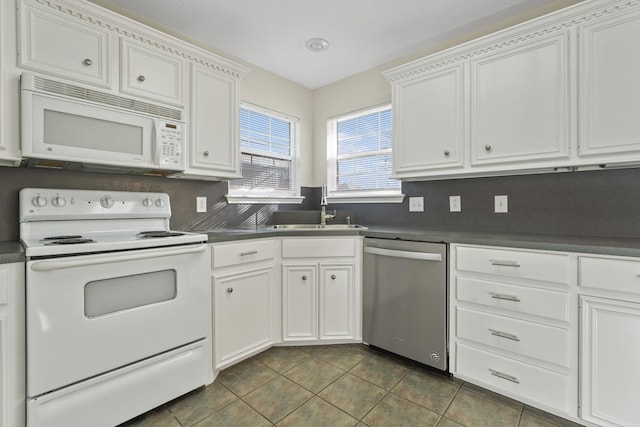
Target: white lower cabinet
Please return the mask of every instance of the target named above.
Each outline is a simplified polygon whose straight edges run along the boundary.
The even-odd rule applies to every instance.
[[[640,391],[640,279],[637,275],[640,270],[640,258],[622,258],[587,256],[581,256],[579,260],[580,264],[580,304],[582,328],[581,341],[581,383],[582,419],[602,426],[631,427],[640,426],[640,411],[638,407]]]
[[[362,237],[321,238],[283,238],[282,271],[283,284],[282,293],[282,310],[283,342],[289,343],[304,342],[361,342],[361,269]]]
[[[640,358],[640,303],[630,303],[602,298],[581,297],[582,320],[583,324],[582,371],[582,419],[604,426],[640,426],[640,412],[638,405],[640,394],[640,369],[638,365]]]
[[[0,264],[0,427],[16,427],[25,426],[25,305],[24,263],[11,263],[9,264]]]
[[[213,371],[225,368],[272,346],[274,342],[276,299],[277,270],[274,266],[274,259],[276,243],[271,238],[238,242],[212,244],[213,328]]]
[[[567,253],[453,244],[451,248],[450,300],[450,370],[459,378],[575,421],[578,415],[578,328],[576,266],[576,256]]]

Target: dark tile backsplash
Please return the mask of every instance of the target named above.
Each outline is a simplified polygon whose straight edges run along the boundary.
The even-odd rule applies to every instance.
[[[402,204],[330,204],[327,209],[338,211],[337,222],[345,222],[347,216],[351,216],[353,222],[366,225],[397,225],[465,231],[488,231],[545,233],[615,237],[640,237],[640,169],[623,169],[581,172],[415,182],[403,182],[403,192],[408,196]],[[228,190],[226,182],[193,181],[141,176],[62,171],[39,169],[0,167],[0,241],[19,240],[18,211],[18,193],[21,188],[34,187],[167,192],[171,199],[173,215],[170,223],[174,229],[201,230],[224,227],[249,228],[264,224],[300,221],[300,214],[288,214],[287,211],[310,210],[303,217],[319,218],[320,188],[303,187],[302,192],[306,197],[303,205],[228,205],[224,196]],[[509,195],[509,214],[493,214],[493,195]],[[421,213],[408,212],[408,199],[412,196],[423,196],[425,200],[425,211]],[[449,195],[460,195],[462,199],[462,213],[449,213]],[[208,213],[195,213],[195,196],[206,196],[208,200]],[[281,212],[272,219],[273,212]]]

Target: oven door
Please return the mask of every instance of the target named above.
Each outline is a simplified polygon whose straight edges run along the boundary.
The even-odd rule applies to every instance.
[[[210,288],[208,278],[209,260],[206,244],[193,245],[37,260],[27,262],[27,395],[33,397],[121,367],[204,338],[208,335]]]

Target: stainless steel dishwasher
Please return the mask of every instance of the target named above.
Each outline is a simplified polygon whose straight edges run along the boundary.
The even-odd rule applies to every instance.
[[[364,243],[363,340],[370,345],[383,349],[444,371],[448,371],[447,320],[447,255],[446,244],[366,238]]]

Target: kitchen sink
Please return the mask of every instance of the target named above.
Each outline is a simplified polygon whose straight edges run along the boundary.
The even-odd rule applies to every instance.
[[[349,229],[366,230],[367,228],[363,226],[355,224],[329,224],[325,225],[317,224],[280,224],[278,225],[274,225],[272,229],[281,230],[332,230]]]

